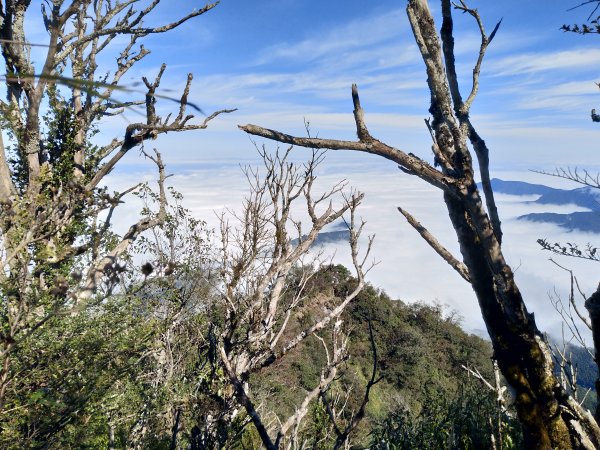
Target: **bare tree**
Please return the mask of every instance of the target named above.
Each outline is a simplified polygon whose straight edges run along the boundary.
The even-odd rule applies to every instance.
[[[313,193],[314,170],[324,155],[320,152],[314,152],[309,162],[301,166],[287,161],[291,148],[282,154],[269,155],[263,149],[261,153],[267,174],[263,178],[257,170],[245,169],[251,187],[251,195],[245,200],[242,212],[232,218],[221,216],[221,240],[218,288],[224,319],[217,348],[222,366],[233,387],[236,399],[245,410],[267,449],[299,448],[299,433],[303,419],[309,411],[309,405],[328,389],[337,374],[339,365],[346,359],[347,338],[340,315],[362,289],[370,266],[367,261],[372,239],[368,239],[368,248],[363,257],[359,257],[358,242],[364,223],[357,223],[355,213],[364,195],[355,192],[343,196],[341,206],[334,207],[333,201],[346,185],[342,182],[316,198]],[[277,418],[275,423],[268,423],[260,412],[251,388],[251,377],[278,362],[313,336],[322,343],[326,360],[317,385],[310,389],[289,418]],[[308,254],[318,235],[326,225],[343,218],[348,213],[349,244],[357,281],[355,288],[339,300],[332,294],[322,293],[316,298],[307,295],[306,286],[321,264],[321,254]],[[322,305],[322,312],[312,323],[302,324],[296,317],[297,312],[310,302]],[[308,230],[303,230],[296,203],[304,202],[310,225]],[[353,425],[339,441],[346,442]],[[295,276],[294,286],[289,285],[292,272]]]
[[[154,80],[142,79],[146,90],[138,92],[121,85],[122,77],[151,52],[138,41],[150,35],[166,32],[213,9],[218,2],[196,9],[178,20],[157,27],[144,24],[161,1],[55,0],[42,2],[43,23],[48,34],[48,43],[30,44],[25,27],[30,11],[30,0],[0,1],[0,42],[6,74],[3,81],[8,98],[0,102],[1,124],[9,141],[5,144],[0,135],[0,239],[2,244],[0,282],[2,301],[0,308],[0,407],[12,377],[10,360],[13,350],[57,313],[69,309],[74,313],[99,295],[110,294],[124,268],[119,259],[142,233],[163,223],[166,216],[165,167],[160,154],[144,154],[158,169],[158,212],[138,220],[121,238],[111,234],[111,223],[123,198],[136,187],[111,195],[102,185],[106,176],[130,150],[163,133],[204,129],[218,115],[232,110],[217,111],[198,123],[192,123],[193,115],[187,113],[188,106],[199,109],[187,101],[192,79],[190,74],[174,115],[161,116],[157,110],[157,98],[164,97],[159,90],[165,68],[164,64]],[[144,107],[143,121],[127,124],[122,136],[93,146],[90,140],[103,117],[121,115],[125,108]],[[117,59],[113,71],[99,70],[98,55],[116,50]],[[37,67],[31,57],[32,44],[46,49],[42,63]],[[124,92],[130,97],[141,93],[139,100],[118,101],[113,97]],[[118,49],[123,36],[126,44]]]
[[[523,426],[526,447],[533,449],[558,448],[562,449],[581,448],[591,449],[600,447],[600,428],[590,413],[584,410],[560,385],[553,373],[553,362],[550,348],[537,327],[533,315],[528,312],[521,294],[515,282],[513,272],[503,256],[501,224],[490,183],[488,147],[471,122],[469,112],[479,90],[479,75],[485,53],[500,24],[488,35],[478,13],[463,2],[452,4],[450,0],[441,0],[443,21],[440,35],[436,32],[434,20],[426,0],[408,0],[407,12],[414,36],[426,68],[431,99],[430,112],[433,119],[428,123],[433,139],[432,149],[438,168],[412,154],[386,144],[373,137],[368,130],[356,86],[351,87],[358,141],[296,137],[253,125],[239,126],[245,132],[292,145],[339,150],[351,150],[374,154],[393,161],[407,174],[416,176],[442,191],[449,215],[460,245],[462,260],[454,256],[436,240],[409,213],[403,213],[421,235],[472,287],[476,295],[494,350],[494,355],[503,374],[515,392],[515,402],[519,419]],[[480,31],[481,41],[479,55],[473,69],[472,84],[465,99],[459,87],[455,63],[452,6],[474,18]],[[482,185],[483,197],[477,186],[472,154],[468,142],[477,158]]]
[[[340,398],[339,394],[335,397],[333,402],[329,401],[326,390],[321,392],[321,399],[328,415],[332,426],[333,431],[336,437],[333,449],[337,450],[341,448],[349,448],[349,442],[348,437],[356,428],[365,415],[366,407],[368,403],[371,390],[383,377],[377,377],[378,368],[377,349],[371,321],[369,319],[369,337],[373,358],[373,365],[371,375],[366,385],[364,395],[359,407],[343,422],[342,417],[347,407],[348,401],[351,395],[351,389],[348,389],[345,393],[343,402],[340,402]]]

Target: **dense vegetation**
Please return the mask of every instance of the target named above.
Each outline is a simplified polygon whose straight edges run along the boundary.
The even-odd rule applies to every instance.
[[[32,338],[29,345],[18,348],[19,375],[9,389],[0,439],[1,448],[235,448],[257,448],[261,444],[246,416],[236,408],[231,388],[214,353],[215,332],[222,320],[210,283],[208,234],[180,208],[171,215],[172,223],[185,238],[174,245],[180,262],[168,276],[150,277],[135,268],[128,278],[130,295],[115,295],[76,315],[58,316]],[[460,366],[476,367],[488,380],[493,380],[490,343],[461,331],[458,318],[441,307],[395,301],[368,284],[342,316],[350,332],[349,354],[340,375],[327,391],[328,404],[341,422],[358,408],[374,362],[368,324],[372,327],[380,381],[372,389],[364,418],[350,440],[355,444],[379,448],[488,448],[492,436],[504,438],[502,448],[518,448],[520,436],[515,420],[500,411],[493,393]],[[321,342],[314,336],[273,369],[253,375],[250,388],[261,401],[261,413],[267,417],[287,416],[317,382],[325,356]],[[323,266],[311,280],[305,291],[305,301],[292,318],[289,334],[355,286],[356,281],[343,266]],[[334,438],[324,401],[314,402],[300,432],[301,440],[311,448],[332,448]],[[137,249],[158,259],[165,256],[157,242],[144,238]],[[286,284],[292,290],[298,281],[293,275]]]

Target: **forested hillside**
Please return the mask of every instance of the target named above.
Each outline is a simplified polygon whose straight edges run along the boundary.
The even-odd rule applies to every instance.
[[[245,413],[231,411],[232,392],[213,353],[211,338],[221,318],[205,309],[211,294],[206,282],[195,282],[189,268],[143,288],[135,295],[104,302],[85,315],[56,318],[52,327],[35,338],[36,345],[20,349],[17,357],[23,372],[10,389],[6,404],[12,413],[2,424],[2,448],[121,448],[132,444],[142,448],[169,449],[175,436],[180,448],[258,448],[261,444]],[[347,356],[339,374],[324,395],[340,426],[360,408],[376,357],[376,383],[371,390],[363,419],[349,439],[356,447],[416,449],[427,448],[487,448],[492,438],[505,440],[504,448],[518,448],[521,434],[513,413],[503,414],[496,403],[496,394],[467,372],[463,366],[479,371],[491,383],[494,379],[489,342],[460,330],[459,319],[439,306],[420,304],[407,305],[368,285],[341,317],[350,333]],[[270,370],[256,373],[249,382],[266,421],[288,416],[318,382],[326,357],[321,341],[315,335]],[[356,280],[344,266],[326,266],[318,271],[305,289],[306,299],[293,316],[287,332],[291,335],[355,287]],[[315,402],[301,426],[298,439],[311,448],[331,448],[336,439],[324,402]],[[298,280],[292,276],[287,283],[292,288]],[[323,332],[324,339],[330,339],[329,332]]]
[[[494,377],[491,360],[491,348],[488,342],[476,336],[465,333],[460,327],[460,319],[442,307],[423,304],[408,305],[399,300],[392,300],[383,292],[368,285],[357,297],[343,317],[350,330],[349,356],[340,378],[330,390],[337,402],[346,407],[340,414],[350,414],[359,407],[367,381],[372,375],[374,354],[370,344],[369,323],[371,324],[377,356],[377,376],[380,380],[371,392],[364,419],[352,440],[355,445],[362,445],[372,448],[488,448],[493,435],[498,439],[497,419],[500,412],[495,400],[495,394],[480,381],[470,376],[463,366],[479,370],[486,379],[493,383]],[[272,404],[275,409],[283,407],[287,399],[293,402],[295,392],[310,388],[317,381],[323,356],[317,339],[306,343],[306,348],[277,368],[276,372],[267,376],[268,384],[275,400]],[[339,296],[349,289],[355,281],[343,266],[333,266],[322,269],[312,282],[310,288],[315,294],[329,289]],[[507,416],[502,416],[502,433],[518,447],[519,439],[519,426]],[[333,434],[325,421],[320,430],[316,425],[308,425],[309,433],[317,433],[323,440],[318,448],[328,448],[326,436]],[[300,320],[323,306],[317,301],[312,301],[299,312]],[[316,405],[311,420],[319,419],[319,414],[324,414],[323,405]],[[265,385],[262,376],[256,384],[263,390]],[[265,402],[269,405],[269,395],[265,395]]]

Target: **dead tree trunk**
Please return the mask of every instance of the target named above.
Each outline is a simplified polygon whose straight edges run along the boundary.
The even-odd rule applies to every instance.
[[[453,256],[408,213],[401,211],[431,246],[462,276],[471,284],[476,296],[493,345],[494,355],[503,374],[515,391],[515,402],[519,418],[523,426],[526,449],[551,449],[600,448],[600,428],[590,413],[582,409],[563,389],[554,375],[551,351],[535,323],[533,315],[528,312],[511,270],[503,256],[501,246],[501,226],[489,180],[488,149],[483,139],[478,135],[469,118],[469,109],[478,92],[480,67],[486,50],[499,27],[499,23],[488,37],[476,10],[469,9],[462,1],[458,8],[474,17],[482,34],[479,57],[473,70],[473,83],[468,97],[464,101],[459,88],[454,64],[453,29],[450,0],[442,0],[443,25],[440,39],[426,0],[409,0],[407,10],[414,36],[426,67],[431,98],[430,112],[433,120],[427,122],[433,138],[432,148],[439,170],[418,157],[387,145],[371,136],[364,121],[364,114],[359,101],[357,89],[353,85],[353,99],[358,141],[345,141],[294,137],[252,125],[239,127],[248,133],[299,146],[361,151],[382,156],[395,162],[408,174],[415,175],[442,190],[449,215],[460,244],[462,262]],[[478,159],[486,206],[485,208],[475,180],[469,141]]]

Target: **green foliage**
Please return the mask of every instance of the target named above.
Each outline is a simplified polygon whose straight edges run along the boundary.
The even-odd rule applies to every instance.
[[[216,332],[223,316],[214,297],[211,272],[210,234],[205,232],[203,223],[190,218],[177,194],[165,225],[140,239],[130,259],[125,291],[77,314],[56,316],[43,327],[15,354],[17,370],[23,373],[11,387],[0,437],[1,448],[106,448],[111,440],[113,447],[170,448],[175,422],[179,448],[258,448],[261,444],[255,430],[238,406],[215,353]],[[351,331],[350,358],[327,393],[328,402],[339,410],[338,425],[343,426],[362,402],[364,387],[373,367],[367,322],[372,321],[382,380],[372,390],[365,418],[350,440],[356,445],[389,445],[381,448],[486,448],[492,432],[499,439],[498,426],[503,430],[503,448],[519,448],[519,434],[513,423],[503,418],[499,426],[495,401],[466,376],[461,364],[478,367],[483,374],[491,377],[490,344],[461,330],[455,317],[446,315],[441,306],[409,305],[391,299],[383,292],[368,285],[342,317]],[[324,359],[321,341],[312,337],[278,364],[250,379],[252,390],[262,406],[265,418],[274,413],[283,418],[293,412],[300,399],[317,384]],[[292,333],[335,300],[317,294],[328,290],[340,296],[353,289],[356,281],[342,265],[322,268],[309,283],[306,300],[290,322],[288,333]],[[299,436],[303,445],[317,449],[332,449],[335,435],[323,402],[314,402]],[[154,267],[150,276],[140,273],[140,257]],[[150,213],[155,195],[144,189],[141,193]],[[296,285],[292,276],[288,289],[293,290]]]
[[[512,449],[523,448],[519,425],[516,419],[501,413],[492,393],[483,391],[477,380],[467,380],[462,376],[462,383],[457,393],[450,398],[439,395],[433,395],[428,398],[419,414],[415,414],[405,409],[400,409],[391,413],[371,434],[371,448],[385,450],[456,449],[462,450],[496,448],[501,449]]]
[[[169,210],[164,226],[143,237],[134,250],[151,259],[157,269],[154,277],[148,278],[140,274],[134,253],[129,256],[130,271],[118,275],[122,286],[114,294],[82,306],[72,305],[49,316],[15,348],[11,356],[11,380],[2,412],[0,439],[0,448],[107,448],[112,429],[113,445],[120,449],[134,444],[149,448],[169,448],[172,437],[172,423],[178,410],[182,419],[191,425],[182,434],[182,441],[190,441],[192,424],[201,422],[202,410],[208,411],[206,392],[217,392],[223,377],[215,366],[215,357],[206,341],[211,336],[207,310],[208,282],[200,276],[200,264],[206,267],[207,244],[203,223],[192,218],[180,204],[181,196],[172,191],[173,205]],[[69,281],[76,258],[61,267],[47,263],[48,282],[59,276]],[[56,299],[34,291],[41,318],[56,303]],[[147,188],[140,192],[147,205],[146,215],[151,217],[156,197]],[[108,233],[102,246],[110,247],[112,234]],[[149,434],[140,433],[140,429],[150,430]],[[217,437],[215,447],[222,441]]]
[[[134,317],[138,305],[131,299],[123,299],[115,297],[77,315],[55,316],[23,345],[15,350],[13,358],[14,369],[17,374],[9,388],[1,422],[0,447],[8,449],[35,448],[66,448],[76,442],[97,441],[99,437],[95,432],[104,419],[106,411],[103,405],[117,380],[134,376],[139,358],[147,348],[146,336],[151,333],[150,324],[142,324]]]
[[[171,191],[172,202],[164,225],[142,236],[132,250],[118,292],[76,314],[54,315],[15,352],[15,370],[19,374],[9,389],[0,438],[2,448],[106,448],[106,446],[169,449],[174,436],[180,448],[207,449],[225,448],[246,449],[261,447],[257,433],[237,403],[215,350],[220,326],[225,319],[221,304],[216,299],[215,259],[212,254],[211,233],[183,207],[181,195]],[[368,285],[341,317],[351,331],[349,359],[324,397],[337,412],[337,425],[343,428],[361,403],[373,363],[367,323],[372,322],[381,380],[372,390],[364,419],[351,437],[353,445],[379,445],[384,439],[391,448],[480,448],[502,429],[503,448],[518,448],[519,432],[505,417],[499,423],[494,399],[467,379],[462,364],[477,368],[491,379],[490,344],[462,331],[456,318],[438,305],[405,304]],[[316,387],[325,358],[321,341],[312,336],[278,363],[248,380],[265,418],[291,415],[308,390]],[[344,266],[323,266],[307,284],[303,302],[291,318],[283,342],[355,288],[357,281]],[[331,449],[336,437],[323,401],[313,402],[298,437],[306,448]],[[144,216],[153,219],[159,196],[143,185],[138,194],[144,203]],[[287,290],[291,295],[299,286],[300,267],[288,280]],[[329,343],[327,329],[320,334]]]
[[[492,431],[499,440],[498,427],[503,427],[503,449],[519,448],[520,438],[519,430],[514,420],[503,417],[500,426],[494,395],[475,380],[469,378],[461,365],[477,367],[487,379],[493,380],[490,344],[482,339],[464,332],[455,314],[447,314],[441,305],[409,304],[390,299],[384,292],[367,285],[345,312],[343,319],[347,327],[352,330],[349,347],[350,357],[327,394],[328,403],[337,407],[339,425],[344,423],[360,405],[373,362],[367,321],[372,323],[378,356],[379,374],[383,380],[372,389],[365,417],[351,438],[352,445],[372,446],[384,439],[391,448],[489,448]],[[268,411],[273,411],[281,417],[289,415],[308,390],[316,385],[323,360],[322,346],[317,339],[310,339],[283,361],[252,380],[252,390]],[[327,266],[317,272],[306,288],[308,301],[298,311],[294,320],[300,324],[307,323],[325,307],[317,294],[331,292],[340,297],[353,289],[356,281],[344,266]],[[322,402],[314,404],[301,434],[302,442],[309,448],[332,448],[335,436]],[[297,328],[293,322],[289,325],[292,335]],[[290,289],[296,283],[290,279]],[[328,339],[326,331],[321,337]],[[346,407],[340,412],[342,403]]]

